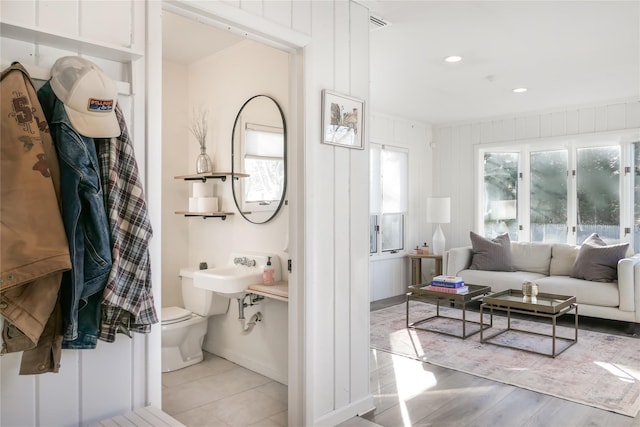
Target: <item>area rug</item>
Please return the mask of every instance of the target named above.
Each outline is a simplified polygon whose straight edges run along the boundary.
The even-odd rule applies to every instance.
[[[371,312],[371,347],[492,380],[629,416],[635,417],[640,409],[640,339],[583,330],[579,331],[578,342],[555,358],[480,342],[480,335],[476,334],[464,340],[438,333],[406,328],[405,319],[406,307],[404,303]],[[519,347],[540,348],[548,338],[540,342],[534,335],[505,333],[497,337]],[[414,301],[410,301],[410,323],[435,314],[435,305]],[[551,333],[551,322],[539,322],[523,319],[512,319],[512,327],[546,333]],[[446,330],[461,329],[461,323],[441,318],[419,326]],[[506,317],[494,316],[493,327],[483,333],[490,334],[507,327]],[[558,326],[558,336],[573,338],[574,328]],[[441,314],[453,317],[461,317],[461,309],[441,308]],[[479,313],[467,311],[467,319],[479,321]]]

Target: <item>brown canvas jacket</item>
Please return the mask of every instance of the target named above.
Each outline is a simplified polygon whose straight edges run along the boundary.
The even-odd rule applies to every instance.
[[[20,351],[30,348],[40,348],[23,354],[21,373],[57,372],[60,350],[56,348],[56,329],[57,320],[54,312],[60,287],[62,272],[71,269],[69,250],[60,211],[58,161],[41,107],[29,75],[21,65],[16,63],[2,72],[0,85],[1,93],[0,109],[1,121],[0,156],[0,313],[7,321],[3,333],[3,352]],[[41,339],[46,326],[46,339],[43,343]]]

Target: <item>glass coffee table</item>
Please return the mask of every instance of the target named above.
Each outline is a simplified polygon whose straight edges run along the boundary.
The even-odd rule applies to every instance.
[[[469,289],[468,293],[462,294],[457,294],[427,289],[427,285],[417,286],[409,286],[406,296],[406,327],[410,328],[439,333],[464,339],[481,331],[482,327],[482,321],[479,322],[467,320],[466,315],[466,305],[470,302],[478,300],[483,296],[491,292],[491,288],[488,286],[466,284]],[[409,322],[410,313],[409,304],[411,300],[428,301],[435,301],[436,305],[436,315],[424,318],[414,322]],[[439,318],[450,319],[461,322],[462,330],[461,334],[448,332],[432,328],[425,328],[418,326]],[[461,304],[462,318],[452,317],[440,314],[440,302],[443,301]],[[478,325],[473,331],[468,332],[468,324]],[[485,329],[490,327],[488,324]]]
[[[483,327],[480,328],[480,341],[497,345],[521,350],[553,357],[557,356],[576,343],[578,339],[578,307],[575,296],[569,296],[541,293],[534,297],[526,297],[521,290],[510,289],[505,291],[498,292],[484,297],[480,306],[480,320],[482,324],[484,310],[490,310],[490,326],[493,326],[493,310],[507,312],[507,327],[489,336],[483,335]],[[508,331],[551,338],[551,352],[538,351],[534,349],[522,348],[512,344],[511,339],[500,342],[495,338]],[[551,319],[552,327],[551,335],[512,327],[511,313],[516,313]],[[559,337],[557,333],[557,318],[573,311],[575,319],[574,326],[575,334],[573,338]],[[558,341],[565,344],[558,350]]]

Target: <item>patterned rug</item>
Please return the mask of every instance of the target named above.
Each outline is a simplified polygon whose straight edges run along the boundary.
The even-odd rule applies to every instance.
[[[371,347],[496,381],[629,416],[635,417],[640,409],[640,339],[583,330],[579,331],[577,343],[555,358],[480,342],[479,333],[464,340],[437,333],[405,328],[405,303],[394,306],[371,312]],[[507,332],[496,337],[514,346],[546,351],[550,349],[549,338],[541,339],[533,335]],[[512,327],[547,334],[551,332],[551,321],[541,322],[512,318]],[[435,305],[410,301],[410,323],[435,314]],[[460,322],[438,318],[419,326],[459,333],[461,329]],[[506,317],[494,315],[493,328],[483,332],[488,335],[506,327]],[[574,328],[558,325],[557,336],[574,338]],[[441,308],[441,314],[453,317],[461,317],[461,309]],[[467,320],[479,321],[479,313],[467,310]],[[560,348],[567,345],[565,340],[560,340]],[[486,323],[489,316],[485,313]]]

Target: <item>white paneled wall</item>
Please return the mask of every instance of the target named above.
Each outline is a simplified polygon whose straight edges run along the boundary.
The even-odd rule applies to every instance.
[[[311,2],[312,43],[305,49],[305,66],[310,76],[306,85],[305,114],[307,118],[304,167],[305,171],[305,278],[307,335],[306,352],[305,392],[307,399],[307,425],[331,425],[355,414],[373,408],[368,383],[369,300],[368,295],[368,187],[369,151],[320,144],[321,90],[327,89],[368,100],[369,85],[368,10],[358,3],[349,1]]]
[[[19,61],[31,71],[34,78],[47,79],[50,67],[61,56],[82,54],[99,65],[117,82],[121,92],[119,100],[128,119],[127,123],[134,142],[139,167],[144,179],[145,165],[145,96],[144,81],[145,59],[145,3],[136,1],[4,1],[0,2],[1,29],[0,52],[3,67],[14,61]],[[133,340],[120,334],[114,343],[99,342],[95,350],[63,350],[60,373],[35,376],[18,376],[21,353],[0,356],[0,426],[72,426],[83,425],[153,403],[147,386],[151,381],[147,373],[149,351],[154,350],[150,336],[135,334]],[[152,334],[160,334],[157,327]],[[109,22],[107,32],[105,22]]]
[[[466,123],[436,126],[434,130],[434,193],[451,196],[451,223],[442,226],[447,240],[447,248],[470,245],[469,231],[474,229],[474,216],[477,190],[476,169],[474,158],[474,146],[481,144],[523,142],[531,144],[544,143],[553,138],[604,134],[608,132],[640,128],[640,100],[632,100],[624,102],[615,102],[598,105],[556,110],[526,115],[473,121]]]
[[[371,142],[408,149],[409,155],[408,187],[409,201],[406,225],[405,253],[425,242],[431,243],[431,224],[426,223],[426,198],[432,194],[432,175],[431,164],[432,150],[430,144],[432,136],[431,126],[421,123],[378,113],[371,114],[370,137]],[[370,300],[373,301],[404,294],[411,278],[410,273],[410,262],[407,257],[396,254],[389,255],[371,256],[370,277]],[[433,264],[432,260],[423,260],[423,278],[427,279],[426,274],[432,270]]]

